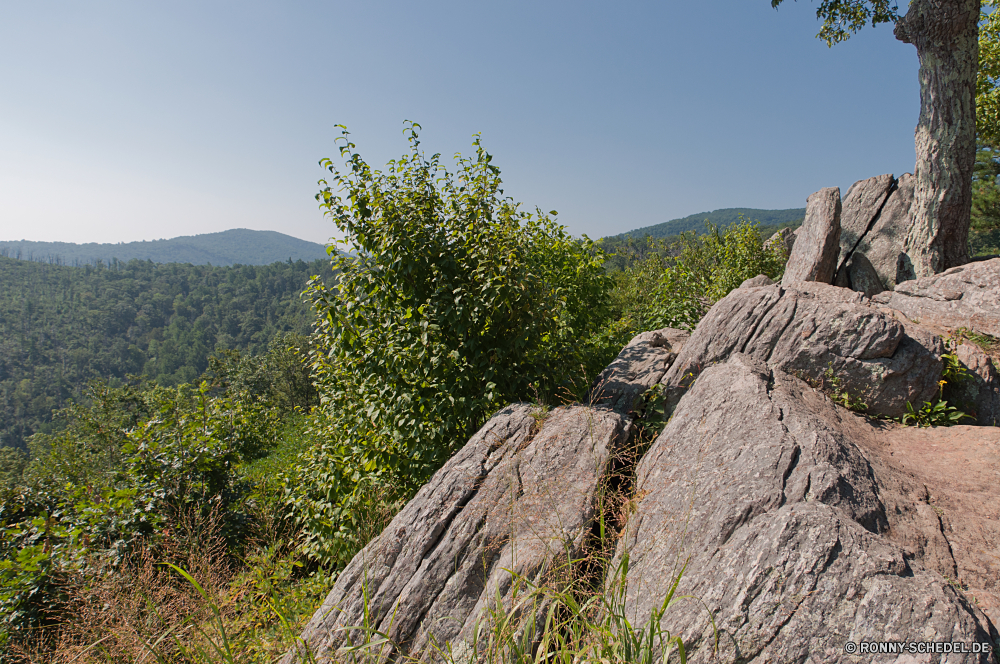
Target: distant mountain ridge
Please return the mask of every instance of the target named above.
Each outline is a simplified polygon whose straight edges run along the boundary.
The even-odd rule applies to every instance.
[[[799,225],[805,216],[805,208],[777,210],[770,210],[743,208],[730,208],[694,214],[684,218],[671,220],[663,223],[633,230],[612,237],[616,239],[651,237],[660,238],[675,236],[683,232],[694,231],[702,234],[706,231],[705,220],[722,229],[739,222],[741,214],[747,220],[758,222],[761,228],[767,228]]]
[[[125,262],[135,259],[157,263],[188,263],[199,265],[227,266],[236,264],[253,265],[264,265],[287,260],[309,262],[327,257],[325,245],[303,240],[274,231],[260,231],[245,229],[232,229],[226,231],[167,239],[113,244],[18,241],[0,241],[0,256],[65,265],[86,265],[98,262],[109,263],[114,259]]]

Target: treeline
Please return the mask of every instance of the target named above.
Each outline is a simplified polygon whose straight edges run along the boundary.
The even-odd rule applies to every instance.
[[[238,349],[255,355],[266,351],[269,341],[281,332],[308,334],[313,315],[299,297],[311,275],[330,273],[330,261],[276,263],[264,266],[217,267],[133,261],[74,267],[0,258],[0,446],[23,447],[31,433],[52,431],[52,411],[63,406],[70,397],[78,397],[89,379],[124,379],[130,374],[144,375],[164,387],[195,381],[208,367],[208,355],[219,349]]]
[[[91,243],[79,244],[64,242],[14,241],[8,240],[0,241],[0,256],[60,265],[82,266],[113,263],[117,261],[148,260],[158,263],[191,263],[197,265],[265,265],[289,259],[309,261],[326,259],[325,245],[303,240],[273,231],[257,231],[246,229],[232,229],[227,231],[166,239],[112,244]]]

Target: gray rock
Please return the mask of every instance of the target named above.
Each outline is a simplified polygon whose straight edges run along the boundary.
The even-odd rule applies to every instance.
[[[632,412],[636,398],[660,380],[690,335],[687,331],[671,328],[664,328],[660,330],[644,332],[634,337],[611,364],[597,377],[585,401],[595,405],[605,405],[625,414]]]
[[[837,269],[838,275],[845,270],[853,252],[878,218],[886,201],[896,185],[896,180],[890,173],[855,182],[849,189],[843,201],[841,220],[840,250]]]
[[[807,212],[787,264],[782,281],[783,286],[801,281],[815,281],[828,283],[832,281],[837,265],[839,246],[841,205],[839,188],[824,188],[807,198]]]
[[[908,318],[921,324],[950,331],[963,327],[982,334],[1000,337],[1000,258],[963,265],[952,268],[940,274],[899,283],[893,292],[880,293],[874,300],[901,312]]]
[[[737,353],[725,363],[706,369],[678,406],[670,422],[638,465],[636,480],[638,504],[619,543],[616,560],[620,565],[628,552],[624,612],[640,626],[664,598],[683,567],[676,594],[696,598],[675,603],[662,617],[662,627],[683,638],[690,662],[971,662],[991,663],[993,653],[922,656],[845,655],[847,641],[935,641],[988,643],[997,636],[988,618],[936,571],[929,570],[890,539],[894,515],[887,513],[875,472],[854,440],[871,435],[871,427],[801,381]],[[707,612],[718,629],[717,642]]]
[[[896,284],[916,277],[905,241],[912,222],[911,209],[914,194],[915,178],[908,173],[901,176],[896,185],[871,228],[860,241],[854,252],[864,254],[874,267],[886,289],[892,289]]]
[[[955,354],[966,371],[964,379],[954,380],[945,386],[944,395],[949,404],[957,407],[965,412],[975,414],[975,420],[962,420],[966,424],[975,423],[982,426],[998,426],[1000,422],[1000,376],[988,354],[971,342],[964,342],[955,349]]]
[[[553,410],[537,432],[536,407],[520,403],[501,410],[423,487],[378,537],[368,544],[346,567],[302,634],[302,641],[321,662],[332,662],[347,633],[341,628],[363,624],[366,592],[372,624],[413,655],[430,654],[432,642],[460,644],[468,640],[483,609],[497,599],[510,602],[513,583],[509,569],[536,583],[557,561],[576,554],[590,529],[599,485],[612,453],[626,441],[630,426],[627,418],[610,410],[573,406]],[[289,651],[282,662],[302,661]]]
[[[776,232],[766,241],[764,246],[767,247],[778,245],[782,247],[786,256],[790,256],[797,236],[795,231],[785,226]]]
[[[800,282],[795,290],[776,286],[734,290],[710,309],[661,381],[667,386],[668,406],[675,403],[694,379],[711,364],[727,360],[733,353],[743,353],[770,366],[820,382],[829,382],[828,369],[840,382],[840,388],[865,401],[871,413],[897,418],[906,412],[906,403],[919,404],[935,396],[942,369],[941,356],[945,350],[939,337],[916,325],[907,326],[873,305],[862,294],[820,283]]]
[[[762,274],[745,280],[739,287],[741,289],[754,288],[758,287],[774,285],[774,281],[765,275]]]
[[[855,251],[843,269],[848,278],[848,284],[851,289],[861,293],[870,298],[884,291],[882,281],[874,267],[864,254]]]

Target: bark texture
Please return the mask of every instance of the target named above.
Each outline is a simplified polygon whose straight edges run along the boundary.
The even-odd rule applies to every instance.
[[[916,163],[915,172],[916,184],[911,228],[905,241],[907,252],[913,263],[913,272],[918,277],[935,274],[968,261],[967,241],[971,206],[971,180],[975,157],[975,88],[978,63],[978,25],[981,0],[913,0],[906,14],[897,24],[894,32],[897,39],[916,46],[920,64],[921,110],[915,134]]]

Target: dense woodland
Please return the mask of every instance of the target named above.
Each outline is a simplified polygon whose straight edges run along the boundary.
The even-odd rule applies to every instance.
[[[326,259],[326,250],[324,245],[306,241],[274,231],[258,231],[246,229],[232,229],[227,231],[149,241],[140,241],[114,244],[90,243],[47,242],[5,239],[0,241],[0,256],[63,265],[83,266],[89,264],[151,260],[156,263],[186,263],[222,266],[239,264],[246,265],[263,265],[286,260],[302,260],[307,262]]]
[[[52,431],[52,410],[64,406],[70,397],[79,397],[90,379],[125,379],[129,374],[144,375],[163,387],[195,381],[208,367],[208,356],[219,349],[236,349],[253,355],[265,352],[271,339],[284,332],[308,334],[313,315],[299,297],[311,275],[330,274],[329,261],[275,263],[270,265],[224,267],[132,261],[79,267],[61,266],[0,257],[0,443],[23,448],[31,433]]]

